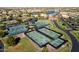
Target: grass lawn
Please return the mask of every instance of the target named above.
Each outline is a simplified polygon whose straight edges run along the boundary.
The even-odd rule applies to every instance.
[[[79,30],[79,26],[75,29]]]
[[[70,49],[68,45],[64,46],[66,47],[61,47],[63,48],[56,50],[59,52],[70,52]]]
[[[13,47],[14,46],[10,46],[8,47],[7,45],[5,50],[9,52],[20,52],[18,51],[22,52],[26,51],[27,52],[34,52],[38,50],[38,49],[34,47],[32,43],[25,37],[26,38],[22,38],[19,43],[15,46]]]
[[[57,20],[58,25],[62,28],[67,30],[70,29],[71,29],[68,25],[60,20]]]
[[[74,31],[76,30],[70,32],[75,36],[78,41],[79,41],[79,31]]]
[[[56,50],[60,52],[64,51],[62,52],[67,52],[71,50],[72,46],[72,43],[70,37],[63,31],[59,29],[53,24],[51,24],[50,27],[50,29],[60,33],[63,34],[64,39],[67,40],[68,40],[68,45],[67,45],[63,48],[61,49]]]
[[[24,48],[24,51],[28,51],[32,52],[33,51],[37,51],[37,47],[36,49],[31,42],[26,38],[23,38],[20,42],[19,44]]]

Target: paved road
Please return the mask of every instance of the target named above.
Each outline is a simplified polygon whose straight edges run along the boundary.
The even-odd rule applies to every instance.
[[[72,50],[70,51],[75,52],[79,52],[79,43],[75,37],[70,33],[70,31],[62,29],[57,23],[55,20],[53,21],[56,26],[57,27],[61,30],[67,33],[70,37],[72,41]]]
[[[2,41],[0,39],[0,52],[4,52],[4,45]]]
[[[74,26],[69,23],[68,24],[66,20],[67,19],[61,19],[62,21],[66,23],[70,26],[70,28],[74,29],[72,30],[76,29],[75,26]]]

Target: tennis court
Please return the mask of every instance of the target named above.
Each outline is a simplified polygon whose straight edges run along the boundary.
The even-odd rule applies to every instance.
[[[36,31],[32,31],[32,32],[27,33],[28,36],[41,47],[45,45],[49,42],[51,41],[51,39],[43,35]]]
[[[53,31],[46,28],[41,28],[43,29],[39,29],[37,30],[53,38],[58,38],[56,37],[62,36],[60,34]]]
[[[34,24],[39,28],[44,27],[50,24],[51,23],[47,20],[39,20]]]
[[[33,31],[25,34],[28,36],[28,37],[41,47],[43,47],[47,45],[45,44],[49,44],[55,48],[59,48],[60,47],[64,44],[66,43],[64,39],[59,38],[59,36],[62,36],[60,34],[50,30],[46,28],[40,28],[42,29],[38,29],[38,31]],[[44,33],[44,34],[43,35],[43,33]]]
[[[64,42],[65,44],[65,41],[59,38],[55,38],[55,40],[53,40],[49,43],[56,48],[60,47]]]
[[[9,27],[8,30],[8,35],[14,35],[28,31],[27,30],[27,28],[23,25],[16,25],[18,26]]]

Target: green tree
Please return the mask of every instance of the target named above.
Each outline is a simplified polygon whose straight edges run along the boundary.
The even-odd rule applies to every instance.
[[[48,52],[48,50],[47,46],[45,46],[42,51],[43,52]]]
[[[20,38],[16,38],[13,36],[9,36],[6,40],[7,45],[10,46],[14,46],[18,44],[20,40]]]
[[[61,24],[64,26],[67,24],[63,23]]]
[[[18,17],[16,20],[19,22],[17,23],[22,23],[23,22],[21,18],[22,17]]]
[[[14,46],[15,44],[15,38],[13,36],[9,36],[6,40],[7,45],[10,46]]]
[[[4,30],[0,30],[0,37],[3,37],[4,35]]]

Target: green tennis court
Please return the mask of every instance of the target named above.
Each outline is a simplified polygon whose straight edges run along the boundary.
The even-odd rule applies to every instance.
[[[60,47],[64,42],[65,41],[58,38],[56,38],[56,39],[51,41],[50,44],[56,48]]]
[[[60,39],[61,38],[56,38],[56,39],[51,41],[50,44],[57,48],[59,46],[65,41]]]
[[[43,29],[39,29],[37,30],[53,38],[58,38],[56,37],[62,36],[60,34],[50,30],[45,28],[41,28]]]
[[[58,37],[61,36],[60,34],[50,30],[46,28],[40,28],[42,29],[38,29],[38,31],[34,31],[27,33],[26,33],[29,38],[31,39],[37,44],[41,47],[45,46],[46,44],[50,44],[51,45],[55,48],[57,48],[61,47],[61,44],[62,46],[65,42],[66,41]],[[43,33],[44,33],[44,34],[43,35]],[[45,34],[46,34],[46,35],[45,36]]]
[[[41,34],[36,31],[33,31],[26,34],[35,42],[40,46],[42,46],[51,41],[51,39]]]
[[[50,24],[51,23],[47,20],[38,20],[35,24],[38,28],[43,27],[44,27]]]

